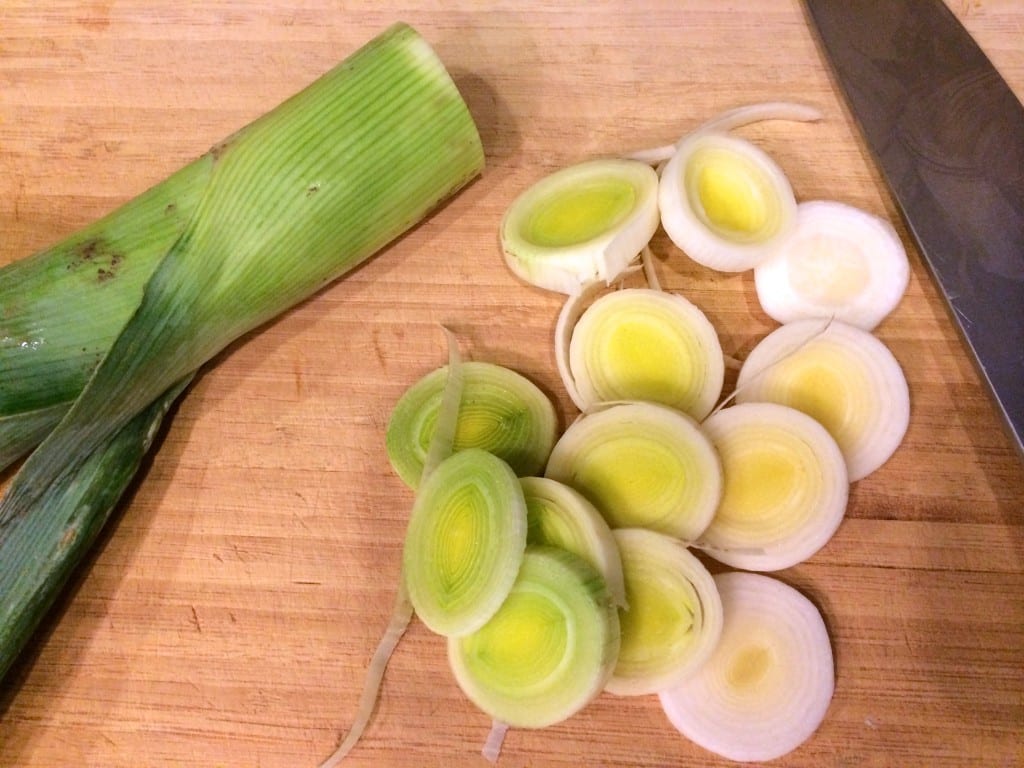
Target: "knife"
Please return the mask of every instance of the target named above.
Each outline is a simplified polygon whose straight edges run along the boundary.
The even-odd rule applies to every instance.
[[[933,277],[993,399],[1017,451],[1024,458],[1024,146],[1024,107],[943,0],[804,0],[819,39],[862,134]]]

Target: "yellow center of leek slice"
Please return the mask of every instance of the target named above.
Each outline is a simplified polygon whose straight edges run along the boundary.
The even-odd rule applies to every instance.
[[[577,480],[593,499],[600,499],[598,505],[612,526],[649,526],[658,524],[674,510],[665,510],[666,500],[684,495],[688,469],[683,455],[677,453],[671,443],[657,443],[641,437],[634,438],[628,436],[591,446],[589,456],[580,458],[577,468]]]
[[[738,242],[745,242],[766,239],[776,232],[779,219],[777,211],[773,211],[774,188],[762,171],[747,158],[721,147],[710,146],[696,149],[690,159],[685,172],[685,186],[689,193],[692,207],[698,212],[705,224],[724,238]]]
[[[449,638],[448,649],[449,664],[459,685],[474,703],[496,720],[515,727],[542,727],[559,722],[578,711],[600,693],[611,674],[619,648],[619,621],[601,576],[580,557],[554,547],[532,546],[527,549],[513,589],[493,617],[478,630],[466,636]]]
[[[729,462],[722,502],[718,513],[725,525],[754,520],[763,517],[766,513],[782,508],[797,495],[806,479],[798,460],[787,451],[788,446],[775,443],[753,445],[745,448],[736,444],[737,440],[732,440],[728,450],[734,451],[735,458]]]
[[[737,650],[730,659],[725,677],[730,687],[744,692],[751,691],[764,684],[777,664],[773,651],[770,646],[758,643],[750,643]]]
[[[872,391],[871,384],[857,367],[849,363],[839,350],[831,351],[827,343],[812,342],[814,351],[796,355],[780,362],[777,382],[780,393],[785,393],[779,401],[806,413],[823,425],[842,447],[851,443],[871,415],[865,412],[864,395]]]
[[[535,210],[524,222],[521,237],[543,247],[562,247],[588,241],[615,228],[625,220],[635,205],[637,193],[633,185],[625,179],[606,177],[581,182],[577,187],[570,189],[559,187],[556,193],[537,203]]]

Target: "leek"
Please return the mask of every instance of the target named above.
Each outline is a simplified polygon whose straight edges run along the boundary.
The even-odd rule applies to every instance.
[[[42,440],[62,418],[111,344],[140,302],[144,285],[160,260],[178,238],[195,209],[213,167],[213,156],[208,153],[110,214],[43,251],[0,268],[0,402],[0,471]]]
[[[533,382],[511,369],[488,362],[470,361],[461,365],[464,381],[455,429],[453,449],[479,448],[494,454],[508,463],[520,477],[539,473],[543,468],[556,437],[557,419],[553,403]],[[385,443],[391,466],[409,487],[415,488],[423,470],[423,463],[434,432],[447,373],[447,367],[440,367],[427,374],[407,389],[394,407],[386,431]]]
[[[714,753],[736,761],[768,761],[787,754],[807,740],[823,721],[833,696],[835,679],[833,655],[827,630],[818,609],[797,590],[773,578],[759,574],[732,572],[714,577],[724,613],[721,638],[710,658],[692,677],[660,693],[660,702],[669,720],[684,736]]]
[[[909,425],[910,411],[909,388],[899,363],[883,342],[869,332],[841,322],[809,319],[786,324],[767,335],[753,348],[740,369],[736,391],[736,402],[774,402],[800,410],[819,421],[829,432],[843,452],[851,482],[862,479],[883,465],[899,447]]]
[[[437,204],[472,180],[482,169],[483,155],[476,127],[451,78],[426,42],[412,28],[398,23],[314,83],[219,146],[210,154],[211,170],[191,216],[146,283],[140,303],[63,419],[25,462],[0,503],[0,539],[3,545],[43,548],[35,536],[44,529],[51,489],[75,482],[96,451],[176,383],[184,380],[232,341],[305,298],[361,262],[426,216]],[[18,601],[27,581],[19,581],[0,600],[5,605]],[[43,557],[31,566],[44,572],[56,566]],[[5,658],[18,651],[5,647]]]
[[[620,642],[618,617],[602,577],[582,559],[558,548],[531,546],[527,551],[515,583],[507,599],[489,621],[475,633],[448,640],[449,662],[457,682],[469,699],[496,721],[513,727],[539,728],[559,723],[579,711],[601,693],[614,668]]]
[[[505,262],[513,273],[530,284],[566,294],[576,293],[585,285],[598,281],[609,284],[622,274],[652,238],[659,224],[657,174],[646,163],[621,159],[590,160],[561,170],[540,180],[518,196],[508,208],[501,224],[500,236]]]
[[[781,323],[816,317],[829,317],[871,331],[896,307],[907,288],[910,270],[906,252],[894,228],[888,221],[851,206],[836,201],[809,201],[798,205],[795,229],[772,257],[756,266],[754,272],[757,297],[766,314]]]
[[[724,378],[724,358],[716,331],[704,313],[684,297],[654,289],[630,288],[609,293],[594,301],[582,314],[570,336],[568,369],[573,381],[567,388],[579,393],[581,411],[603,402],[633,400],[650,401],[670,406],[700,420],[707,416],[720,396]]]
[[[716,586],[706,567],[677,539],[648,529],[616,529],[614,533],[622,558],[628,607],[620,609],[621,642],[619,656],[606,690],[617,695],[641,695],[659,692],[687,678],[703,665],[717,645],[722,629],[722,607]]]
[[[626,606],[625,589],[620,555],[612,531],[598,510],[579,492],[563,483],[545,477],[529,477],[520,479],[527,506],[527,545],[544,545],[556,547],[581,557],[598,571],[606,583],[616,606]]]
[[[692,418],[671,408],[651,403],[634,402],[618,404],[583,415],[565,431],[552,450],[544,475],[575,488],[591,501],[613,528],[641,527],[663,532],[689,542],[697,539],[710,523],[721,498],[722,485],[721,462],[709,439]]]
[[[443,460],[418,488],[403,548],[403,569],[405,582],[415,612],[429,629],[444,636],[459,636],[473,632],[486,623],[506,598],[516,578],[526,545],[527,531],[527,507],[520,482],[508,465],[493,455],[479,449],[465,449]]]
[[[702,423],[723,463],[724,490],[722,500],[711,523],[695,545],[722,563],[746,570],[772,571],[790,567],[810,558],[830,540],[845,516],[849,485],[845,460],[835,440],[816,420],[798,410],[773,403],[747,403],[721,409]]]

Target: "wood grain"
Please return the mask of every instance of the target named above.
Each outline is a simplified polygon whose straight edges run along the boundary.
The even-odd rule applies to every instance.
[[[309,82],[396,19],[408,20],[433,43],[458,81],[479,122],[490,164],[482,177],[448,206],[363,268],[226,351],[192,387],[123,508],[25,659],[0,687],[0,766],[312,766],[329,754],[355,710],[365,668],[390,609],[411,495],[389,469],[382,438],[391,407],[407,385],[444,360],[440,322],[457,332],[466,356],[516,367],[550,392],[565,420],[573,413],[556,374],[551,340],[559,299],[518,282],[501,263],[495,234],[502,212],[518,191],[550,170],[585,158],[665,143],[722,109],[759,100],[797,99],[821,106],[826,120],[814,125],[768,123],[743,130],[778,159],[802,199],[834,197],[896,219],[893,204],[835,88],[797,0],[651,2],[420,2],[118,0],[93,2],[4,0],[0,16],[0,265],[50,244],[138,193]],[[837,690],[829,715],[817,734],[779,766],[1024,766],[1024,472],[915,252],[914,271],[904,303],[877,330],[905,368],[914,405],[905,444],[883,468],[853,487],[847,519],[832,542],[812,560],[779,575],[811,596],[825,616],[836,650]],[[393,659],[375,720],[349,762],[355,766],[476,766],[490,723],[461,696],[447,669],[442,641],[414,623]],[[726,764],[674,734],[652,697],[624,699],[604,695],[577,717],[548,730],[510,732],[500,762],[508,766],[710,766]],[[663,282],[703,307],[719,330],[726,353],[742,358],[773,325],[758,308],[750,275],[717,275],[690,264],[660,233],[653,242]],[[1016,0],[950,2],[1020,96],[1024,91],[1024,4]]]

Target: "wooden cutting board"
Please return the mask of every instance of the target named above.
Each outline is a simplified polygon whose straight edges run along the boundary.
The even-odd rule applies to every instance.
[[[445,360],[440,323],[456,331],[465,357],[513,366],[554,397],[564,422],[574,414],[556,373],[551,341],[560,298],[517,282],[500,261],[496,232],[502,212],[520,190],[549,171],[583,159],[666,143],[727,107],[768,100],[798,100],[818,105],[826,117],[818,124],[765,123],[742,130],[785,168],[800,199],[835,198],[892,218],[910,246],[893,204],[852,123],[796,0],[653,2],[350,2],[262,0],[4,1],[0,13],[0,265],[28,255],[129,199],[308,83],[396,19],[412,23],[432,42],[458,81],[479,123],[489,160],[485,174],[439,213],[363,268],[223,353],[186,394],[136,487],[23,660],[0,685],[0,766],[314,766],[330,753],[355,711],[365,668],[390,612],[411,494],[390,470],[382,441],[390,409],[407,385]],[[836,651],[837,691],[826,721],[812,739],[779,766],[1024,766],[1024,465],[1014,453],[915,251],[913,275],[904,302],[877,330],[905,369],[914,406],[903,446],[881,470],[853,486],[846,520],[832,542],[810,561],[778,575],[813,598],[826,618]],[[415,622],[393,658],[375,718],[349,762],[355,766],[477,766],[490,722],[463,698],[448,672],[442,640]],[[508,734],[500,764],[508,766],[725,766],[672,731],[654,699],[605,696],[561,726]],[[718,275],[691,264],[660,232],[653,243],[662,283],[702,306],[718,329],[726,352],[741,359],[774,326],[758,307],[750,274]],[[1024,95],[1024,4],[1018,0],[949,2],[1019,95]]]

